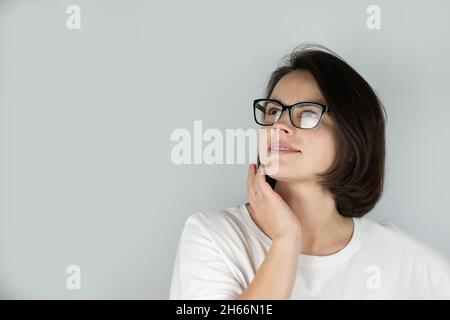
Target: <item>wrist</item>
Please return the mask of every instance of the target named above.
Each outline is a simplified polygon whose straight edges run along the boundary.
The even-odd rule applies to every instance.
[[[301,244],[302,240],[301,234],[299,231],[293,232],[295,231],[287,233],[286,233],[280,236],[274,238],[272,242],[273,244],[277,244],[279,243],[283,246],[293,246],[296,248],[301,248]]]

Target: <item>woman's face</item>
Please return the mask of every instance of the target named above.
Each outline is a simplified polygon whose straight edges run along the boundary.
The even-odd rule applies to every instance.
[[[270,132],[275,129],[279,129],[279,142],[288,144],[301,151],[296,153],[279,153],[278,162],[278,170],[268,175],[279,181],[291,182],[308,181],[306,180],[316,181],[315,174],[325,172],[334,161],[336,150],[336,137],[333,130],[334,126],[333,120],[328,113],[324,114],[319,124],[313,129],[307,130],[294,127],[290,121],[289,114],[286,110],[278,121],[268,128]],[[286,105],[290,105],[304,101],[315,102],[327,104],[314,78],[310,72],[301,70],[296,70],[284,76],[276,85],[270,97],[278,100]],[[270,146],[271,135],[267,134],[268,144]],[[270,151],[267,155],[271,156]]]

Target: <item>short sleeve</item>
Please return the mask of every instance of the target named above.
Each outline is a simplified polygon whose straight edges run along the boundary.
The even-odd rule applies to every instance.
[[[182,299],[189,300],[199,299],[222,300],[233,300],[242,293],[243,289],[231,272],[217,244],[212,240],[207,229],[198,218],[198,213],[190,216],[186,221],[179,241],[174,264],[170,289],[169,300],[178,300]]]

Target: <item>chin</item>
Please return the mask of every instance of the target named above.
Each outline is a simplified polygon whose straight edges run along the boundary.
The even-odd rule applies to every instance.
[[[300,180],[298,179],[293,178],[295,177],[289,176],[290,177],[284,176],[270,175],[271,178],[276,180],[277,182],[284,183],[292,183],[297,182]]]
[[[283,168],[280,166],[278,169],[278,171],[273,173],[267,174],[270,177],[279,181],[292,181],[293,179],[292,170],[287,170]]]
[[[300,173],[299,170],[300,167],[304,167],[304,165],[298,161],[283,161],[280,159],[277,170],[276,171],[268,172],[267,173],[268,176],[279,181],[286,181],[284,182],[293,181],[297,181],[299,178]],[[272,169],[275,170],[276,166]]]

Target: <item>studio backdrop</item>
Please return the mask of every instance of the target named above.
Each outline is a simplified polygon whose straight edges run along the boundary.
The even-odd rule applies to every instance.
[[[448,182],[450,175],[450,82],[449,1],[439,1],[323,1],[126,0],[0,0],[0,299],[167,299],[178,241],[185,221],[192,213],[231,207],[247,202],[246,184],[247,166],[253,159],[250,145],[244,159],[225,151],[230,139],[226,130],[245,130],[258,128],[253,119],[252,100],[262,97],[270,74],[290,51],[302,43],[316,43],[326,46],[341,56],[367,80],[380,97],[386,110],[386,170],[384,195],[368,216],[379,221],[391,222],[450,256],[450,202]],[[205,156],[212,135],[221,141],[224,151],[211,157]],[[179,157],[180,140],[183,135],[190,151]]]

